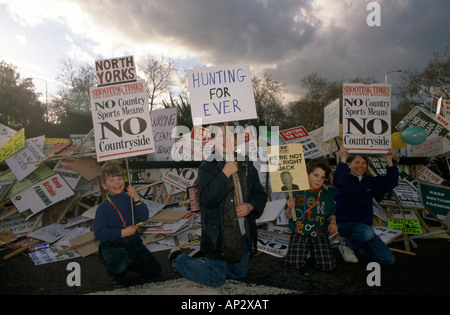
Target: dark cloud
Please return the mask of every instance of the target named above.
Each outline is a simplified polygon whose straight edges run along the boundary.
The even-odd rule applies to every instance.
[[[378,1],[381,8],[381,26],[369,27],[366,23],[368,1],[353,0],[339,1],[323,0],[319,1],[279,0],[142,0],[138,1],[108,0],[86,1],[76,1],[96,23],[101,23],[113,32],[121,32],[137,43],[145,43],[163,40],[175,50],[180,46],[193,54],[187,58],[195,58],[200,63],[216,65],[246,63],[256,72],[261,69],[271,74],[275,79],[286,82],[291,91],[297,88],[302,77],[314,71],[331,80],[357,77],[374,77],[378,80],[383,80],[385,71],[401,68],[422,68],[434,53],[450,43],[448,28],[448,19],[450,15],[450,2],[446,0],[435,0],[431,1],[415,0]]]

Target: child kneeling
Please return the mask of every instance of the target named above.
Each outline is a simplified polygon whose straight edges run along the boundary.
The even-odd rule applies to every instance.
[[[116,277],[124,274],[127,269],[138,273],[147,278],[154,278],[160,276],[161,272],[161,265],[149,250],[144,245],[138,232],[138,228],[137,223],[146,221],[150,215],[147,206],[141,199],[134,187],[128,186],[125,193],[124,169],[117,163],[106,162],[102,167],[100,173],[101,186],[107,191],[106,198],[97,207],[94,223],[94,230],[95,238],[100,241],[99,248],[100,257],[105,261],[108,274]],[[130,197],[133,201],[134,225],[132,214]]]
[[[288,267],[300,269],[304,266],[310,252],[316,267],[322,270],[331,270],[335,268],[336,262],[329,243],[328,236],[337,232],[337,228],[335,216],[335,212],[334,191],[324,188],[323,186],[331,171],[330,167],[327,161],[323,159],[315,159],[309,161],[307,165],[308,178],[310,189],[306,191],[293,191],[293,198],[287,200],[285,214],[289,221],[289,227],[293,232],[289,242],[289,247],[285,259],[285,263]],[[297,220],[293,219],[292,209],[295,209]]]

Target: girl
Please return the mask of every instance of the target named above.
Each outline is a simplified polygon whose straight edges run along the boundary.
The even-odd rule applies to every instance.
[[[371,259],[383,264],[391,264],[395,262],[395,257],[391,251],[379,237],[374,232],[372,228],[373,218],[373,197],[384,194],[398,185],[398,168],[393,162],[394,151],[390,149],[387,158],[388,165],[386,175],[384,176],[368,176],[367,172],[368,162],[366,157],[362,155],[349,155],[346,148],[341,147],[341,162],[338,163],[335,173],[334,182],[336,189],[335,199],[336,203],[336,217],[338,226],[339,234],[346,239],[347,246],[340,246],[339,249],[345,261],[350,262],[358,262],[358,261],[352,250],[358,249],[361,254]]]

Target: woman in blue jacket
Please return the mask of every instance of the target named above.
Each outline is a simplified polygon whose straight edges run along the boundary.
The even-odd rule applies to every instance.
[[[374,232],[372,228],[373,218],[373,197],[384,194],[398,185],[398,168],[393,162],[393,158],[395,154],[394,150],[390,149],[387,157],[388,165],[385,176],[368,176],[368,162],[366,157],[362,155],[350,155],[345,147],[341,147],[341,162],[338,163],[334,177],[336,209],[336,218],[339,234],[346,239],[347,246],[340,246],[339,249],[345,261],[350,262],[358,262],[357,258],[352,251],[358,249],[361,254],[379,263],[386,264],[393,264],[395,261],[395,257],[392,252],[386,245]]]

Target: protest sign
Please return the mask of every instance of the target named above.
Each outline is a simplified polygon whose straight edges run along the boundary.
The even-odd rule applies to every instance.
[[[177,108],[168,108],[166,109],[158,110],[154,110],[151,112],[151,116],[153,136],[155,149],[155,152],[147,155],[147,160],[156,160],[160,161],[165,160],[171,160],[171,150],[174,144],[175,140],[172,136],[172,130],[177,124]]]
[[[268,163],[269,167],[272,192],[283,192],[309,189],[308,176],[306,170],[306,164],[304,159],[302,145],[299,143],[289,144],[277,146],[268,146]]]
[[[336,100],[324,108],[323,141],[324,142],[339,136],[339,99]]]
[[[441,185],[437,185],[426,183],[419,182],[419,187],[420,197],[423,204],[435,214],[440,220],[444,220],[450,211],[450,187],[446,187]],[[428,219],[436,220],[435,218],[427,214],[424,216]]]
[[[7,126],[0,123],[0,148],[2,148],[11,138],[16,132],[15,130]]]
[[[13,196],[35,184],[55,174],[50,168],[45,165],[41,165],[32,173],[21,181],[16,181],[6,194],[3,199],[9,199]],[[13,173],[8,173],[0,177],[0,182],[7,179],[11,179],[11,175],[14,177]]]
[[[347,83],[343,85],[343,146],[348,149],[350,153],[366,153],[379,154],[386,153],[391,147],[391,84],[384,84],[368,85],[356,83]]]
[[[25,146],[25,132],[23,127],[21,130],[16,133],[8,140],[6,144],[3,145],[0,150],[0,163],[20,150]]]
[[[403,131],[412,126],[418,126],[422,128],[426,131],[427,135],[435,134],[441,137],[446,137],[449,132],[447,129],[432,117],[425,112],[417,106],[407,114],[396,126],[399,131]]]
[[[412,146],[412,156],[423,157],[430,157],[439,155],[443,153],[444,149],[444,147],[443,138],[438,136],[432,135],[432,136],[420,144]]]
[[[59,174],[55,174],[15,195],[11,197],[11,200],[18,210],[19,212],[23,213],[27,218],[56,203],[73,195],[74,191],[70,187],[62,178]]]
[[[389,219],[388,222],[388,228],[392,230],[402,231],[403,232],[407,234],[422,234],[422,231],[419,220],[403,219]]]
[[[429,183],[437,184],[437,185],[441,184],[444,180],[444,179],[434,172],[425,166],[419,164],[418,166],[417,164],[417,180]]]
[[[40,150],[36,144],[29,140],[26,140],[24,147],[13,155],[6,159],[6,163],[11,170],[19,181],[23,179],[37,169],[36,164],[38,162],[45,158],[44,153]]]
[[[417,190],[412,184],[408,174],[401,168],[397,165],[399,173],[399,183],[393,190],[398,198],[398,202],[393,195],[388,193],[384,196],[383,200],[380,200],[380,205],[397,205],[399,201],[399,204],[405,207],[410,207],[419,209],[423,209],[423,205],[419,200],[419,195]],[[385,157],[375,156],[369,156],[369,167],[373,170],[376,175],[381,176],[387,175],[386,174],[387,161]]]
[[[189,187],[194,184],[198,174],[198,169],[190,168],[169,168],[164,174],[161,178],[164,181],[184,191]]]
[[[54,171],[62,176],[72,189],[76,189],[75,188],[81,177],[81,175],[73,169],[72,169],[71,165],[77,161],[78,160],[67,158],[66,159],[62,159],[57,162],[53,170]]]
[[[187,75],[190,98],[192,118],[194,125],[207,124],[223,122],[245,120],[257,118],[256,109],[252,85],[252,79],[249,66],[243,65],[233,65],[235,66],[201,68],[191,69],[187,70]]]
[[[284,257],[286,254],[288,249],[290,236],[288,235],[273,232],[269,231],[259,230],[258,235],[257,247],[259,251],[263,252],[276,257]]]
[[[100,86],[119,83],[134,81],[137,79],[136,71],[135,67],[134,56],[124,56],[126,57],[115,58],[100,60],[95,61],[95,65],[97,78]]]
[[[305,159],[318,157],[324,155],[325,153],[323,150],[309,134],[303,126],[298,126],[300,127],[296,127],[279,131],[280,136],[283,141],[288,144],[295,143],[301,143],[302,145],[304,156]]]
[[[148,104],[148,97],[145,86],[145,82],[141,79],[136,82],[130,83],[126,83],[104,87],[90,87],[91,106],[94,129],[97,158],[97,162],[155,152],[153,136]]]

